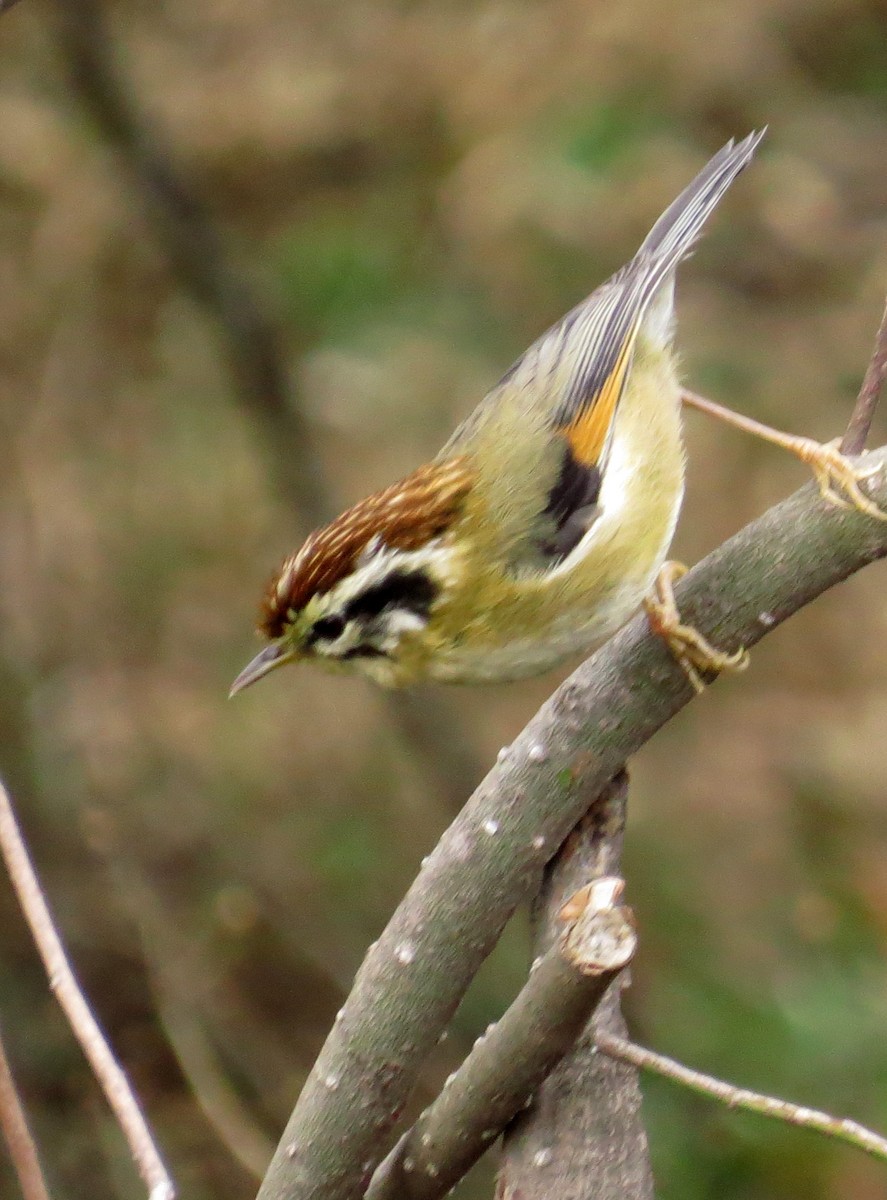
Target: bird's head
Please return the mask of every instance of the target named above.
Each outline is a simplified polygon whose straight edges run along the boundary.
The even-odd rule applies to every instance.
[[[237,677],[231,689],[232,696],[284,664],[308,659],[330,666],[356,669],[386,685],[402,681],[405,660],[422,652],[424,636],[433,613],[450,586],[455,553],[446,536],[459,515],[472,481],[465,460],[458,459],[424,466],[400,482],[361,501],[330,524],[312,533],[298,552],[287,558],[269,583],[262,605],[259,631],[270,642]]]

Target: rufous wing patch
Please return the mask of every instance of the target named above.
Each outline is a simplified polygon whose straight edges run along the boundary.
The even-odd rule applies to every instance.
[[[613,368],[599,389],[583,407],[571,424],[565,427],[564,432],[575,458],[582,464],[589,467],[601,466],[617,406],[625,384],[634,338],[625,338]]]
[[[291,610],[298,612],[312,596],[327,592],[353,569],[359,556],[374,539],[393,549],[415,550],[446,531],[458,515],[473,479],[465,457],[427,464],[393,485],[364,499],[343,513],[330,524],[311,533],[300,550],[286,559],[269,583],[262,604],[258,630],[272,640],[284,634]]]

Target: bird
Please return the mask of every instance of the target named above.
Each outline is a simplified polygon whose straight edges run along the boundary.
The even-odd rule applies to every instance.
[[[680,621],[670,586],[684,568],[666,562],[684,493],[683,397],[674,345],[674,284],[677,265],[692,251],[707,220],[754,154],[766,130],[724,145],[658,219],[632,259],[542,335],[511,367],[432,459],[399,481],[361,500],[309,537],[273,574],[262,601],[259,630],[268,643],[234,680],[232,696],[287,663],[312,662],[333,670],[357,672],[388,688],[429,681],[472,684],[502,682],[533,676],[598,647],[644,605],[654,631],[664,637],[698,690],[702,672],[744,668],[745,652],[721,653]],[[768,431],[771,440],[802,442],[825,495],[836,478],[852,493],[860,474],[833,447]]]

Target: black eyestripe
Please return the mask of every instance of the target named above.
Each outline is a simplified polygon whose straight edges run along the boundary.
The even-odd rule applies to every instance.
[[[383,658],[388,657],[387,653],[383,650],[369,643],[365,643],[351,649],[341,656],[341,660],[352,660],[362,658]]]
[[[438,589],[434,582],[423,571],[394,571],[380,582],[352,599],[344,609],[345,620],[358,619],[367,620],[379,615],[385,609],[395,607],[409,610],[422,617],[427,616],[437,596]]]
[[[334,641],[344,632],[346,621],[341,616],[331,615],[317,620],[310,629],[307,639],[309,646],[320,640],[329,641]]]

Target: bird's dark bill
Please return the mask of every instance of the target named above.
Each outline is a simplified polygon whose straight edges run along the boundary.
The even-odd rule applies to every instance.
[[[235,680],[229,692],[229,698],[237,694],[274,670],[292,660],[295,656],[292,650],[283,642],[275,642],[264,648],[240,673]]]

